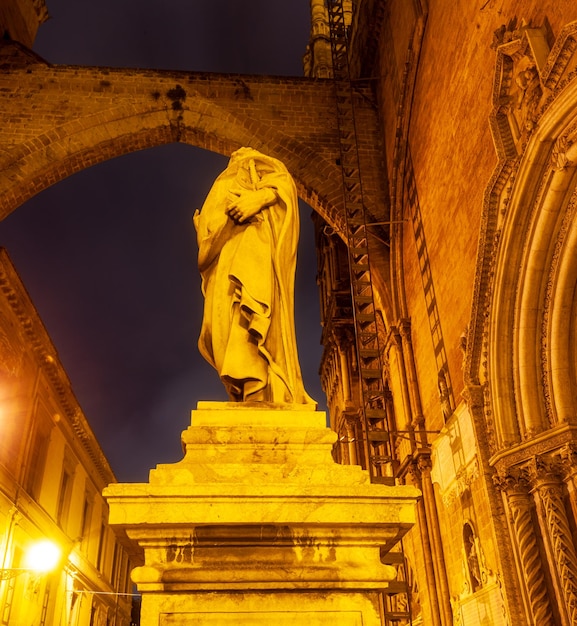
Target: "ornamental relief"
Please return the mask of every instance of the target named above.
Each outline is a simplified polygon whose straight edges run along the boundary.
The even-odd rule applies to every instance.
[[[549,269],[543,303],[543,313],[540,332],[540,358],[543,375],[543,388],[545,408],[549,426],[553,427],[558,423],[571,421],[568,415],[558,415],[555,404],[561,399],[555,397],[552,387],[551,374],[555,367],[559,368],[559,355],[557,355],[557,362],[552,363],[551,350],[551,337],[553,332],[559,332],[558,328],[553,328],[552,315],[552,309],[558,284],[559,269],[564,254],[572,255],[573,251],[567,247],[566,241],[569,231],[574,227],[577,208],[577,191],[571,197],[567,205],[561,225],[557,234]],[[575,314],[570,312],[569,316]],[[569,323],[568,319],[565,323]]]
[[[517,452],[500,459],[494,466],[493,482],[500,491],[511,493],[524,493],[528,494],[543,484],[552,481],[556,484],[568,480],[577,475],[577,443],[572,440],[571,433],[565,432],[563,438],[553,437],[534,445],[526,449],[524,455]]]
[[[548,107],[557,95],[577,74],[577,21],[567,25],[559,35],[551,50],[547,40],[548,33],[545,26],[536,27],[521,20],[519,24],[515,18],[495,31],[492,47],[497,51],[497,57],[493,99],[494,107],[490,120],[496,149],[500,158],[514,158],[521,155],[544,109]],[[569,146],[563,137],[553,151],[556,167],[563,168],[569,165],[564,156]]]
[[[455,478],[446,488],[441,494],[442,501],[447,508],[467,491],[469,491],[473,482],[480,476],[477,457],[469,465],[459,470],[455,476]]]
[[[541,437],[542,433],[565,419],[556,415],[555,400],[550,379],[554,364],[550,362],[550,305],[556,283],[559,256],[562,252],[569,220],[565,220],[557,236],[556,254],[553,259],[545,295],[544,312],[538,332],[539,346],[540,391],[544,417],[539,424],[523,424],[523,416],[529,414],[519,407],[516,393],[511,399],[504,427],[499,424],[499,407],[493,407],[491,387],[496,375],[492,350],[489,344],[490,330],[495,321],[492,317],[495,283],[501,240],[507,220],[518,171],[527,144],[545,112],[569,83],[577,78],[577,21],[565,26],[554,41],[545,23],[540,25],[514,19],[496,31],[492,47],[496,52],[493,97],[494,108],[489,119],[495,145],[500,161],[486,190],[481,228],[479,265],[477,271],[474,298],[465,366],[465,378],[484,387],[486,393],[484,408],[488,445],[492,455]],[[577,123],[570,124],[555,138],[550,150],[549,165],[554,172],[563,172],[576,165],[572,156],[577,140]],[[542,199],[548,191],[550,177],[544,176],[534,194],[536,200]],[[538,200],[528,209],[533,213],[539,210],[540,204]],[[512,300],[519,297],[517,284]],[[573,199],[568,212],[573,213]]]
[[[493,96],[494,108],[490,121],[496,148],[500,158],[513,158],[521,155],[529,138],[537,124],[540,114],[540,106],[546,90],[542,81],[541,72],[545,67],[549,51],[544,27],[534,28],[524,22],[518,25],[516,20],[512,20],[507,26],[503,25],[496,31],[493,46],[497,51],[497,63]]]

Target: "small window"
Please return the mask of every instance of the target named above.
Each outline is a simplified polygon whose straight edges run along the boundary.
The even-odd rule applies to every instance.
[[[72,496],[75,471],[77,462],[74,459],[70,451],[66,449],[64,456],[56,515],[56,521],[63,530],[67,529],[68,520]]]
[[[64,528],[67,522],[70,505],[72,482],[72,475],[65,469],[63,469],[59,494],[57,513],[57,521],[61,528]]]
[[[89,492],[85,492],[81,523],[81,547],[85,554],[88,550],[88,548],[91,526],[93,507],[93,495]]]
[[[39,500],[50,438],[51,425],[46,419],[38,423],[33,431],[32,440],[32,444],[28,453],[28,468],[26,473],[25,484],[26,491],[37,501]]]

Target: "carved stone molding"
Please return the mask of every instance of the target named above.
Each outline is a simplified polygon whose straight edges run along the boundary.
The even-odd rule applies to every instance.
[[[444,505],[447,507],[451,506],[456,500],[469,490],[472,483],[480,476],[478,460],[476,457],[472,462],[458,470],[455,476],[455,480],[451,483],[447,489],[440,494]]]
[[[566,241],[569,232],[574,226],[577,209],[577,192],[574,192],[569,201],[559,230],[557,234],[552,257],[550,262],[543,307],[543,314],[541,326],[541,352],[540,357],[541,363],[544,400],[546,413],[550,426],[554,425],[559,421],[569,421],[567,416],[559,416],[556,412],[551,384],[550,373],[554,367],[551,361],[551,316],[551,308],[553,304],[559,269],[559,265],[566,250]]]
[[[426,452],[420,451],[417,455],[415,460],[418,468],[421,474],[426,473],[430,473],[432,469],[432,461],[430,453]]]
[[[519,162],[510,158],[498,164],[486,191],[483,205],[477,263],[477,270],[475,276],[473,299],[467,338],[467,349],[464,359],[464,379],[467,386],[479,387],[484,394],[485,424],[487,443],[490,453],[494,454],[498,448],[496,431],[492,412],[490,390],[488,386],[490,378],[488,358],[488,338],[490,315],[490,308],[493,292],[495,267],[501,232],[500,226]]]
[[[407,464],[405,475],[409,478],[409,483],[421,489],[422,481],[422,472],[420,467],[417,461],[413,460]]]
[[[560,459],[553,454],[542,454],[535,456],[522,466],[522,469],[526,474],[534,489],[538,490],[544,485],[560,485],[562,476]]]
[[[556,39],[552,49],[548,47],[544,25],[536,27],[522,21],[513,20],[508,24],[503,26],[495,32],[495,40],[493,46],[497,52],[497,61],[494,88],[494,111],[492,117],[492,129],[498,133],[494,137],[498,154],[504,158],[515,156],[512,145],[516,143],[517,155],[526,142],[519,143],[514,137],[516,129],[520,138],[523,133],[523,123],[528,137],[543,110],[547,108],[561,90],[577,76],[577,22],[571,22],[564,27]]]
[[[577,428],[563,424],[542,433],[531,441],[525,442],[511,447],[506,450],[501,451],[490,459],[490,463],[500,474],[504,474],[516,467],[529,463],[537,457],[541,457],[545,455],[560,455],[562,450],[571,444],[577,443]]]
[[[531,488],[531,483],[529,474],[525,468],[510,468],[504,471],[497,473],[493,476],[493,482],[498,489],[506,494],[508,498],[519,495],[527,499],[527,502],[531,502],[529,496]]]
[[[560,462],[564,477],[566,481],[574,480],[577,476],[577,443],[571,443],[560,450],[559,454]]]
[[[400,332],[402,338],[404,342],[411,343],[412,340],[411,333],[411,322],[408,318],[404,318],[399,320],[398,324],[398,328]]]
[[[575,56],[575,52],[577,48],[577,22],[573,22],[565,26],[557,38],[551,50],[546,64],[541,73],[544,84],[547,89],[553,90],[562,88],[568,79],[569,81],[575,73],[577,62]]]
[[[567,133],[559,137],[556,141],[552,150],[551,161],[552,166],[555,171],[562,171],[575,164],[567,158],[567,153],[573,144],[573,142],[569,138],[569,133]]]

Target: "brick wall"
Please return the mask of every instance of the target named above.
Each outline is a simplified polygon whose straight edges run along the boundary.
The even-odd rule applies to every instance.
[[[251,146],[284,162],[296,180],[299,194],[332,225],[341,230],[341,174],[338,165],[338,135],[332,84],[324,80],[86,67],[52,66],[18,44],[10,43],[0,47],[0,105],[4,122],[0,128],[0,214],[4,217],[28,198],[61,179],[98,162],[136,150],[179,141],[227,155],[241,146]],[[377,114],[370,87],[360,85],[356,91],[361,153],[366,174],[365,193],[368,207],[377,212],[384,202]]]

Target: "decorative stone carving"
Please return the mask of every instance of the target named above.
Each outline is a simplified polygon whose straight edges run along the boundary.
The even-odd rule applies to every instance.
[[[535,623],[542,625],[554,625],[547,587],[543,570],[540,551],[536,536],[531,513],[533,505],[530,493],[530,482],[526,471],[514,470],[505,475],[497,476],[494,481],[506,494],[508,503],[511,523],[514,532],[528,596]]]
[[[480,550],[478,545],[478,539],[471,525],[466,523],[463,529],[463,541],[469,581],[471,594],[476,592],[483,584],[480,562]]]
[[[570,443],[560,450],[559,460],[561,469],[563,473],[565,480],[573,480],[577,475],[577,443]]]
[[[574,226],[577,209],[577,192],[574,192],[567,205],[561,226],[556,234],[556,239],[550,263],[543,303],[543,310],[541,328],[541,352],[540,356],[543,373],[543,392],[546,413],[549,425],[553,426],[559,422],[574,421],[573,415],[565,410],[561,415],[557,414],[556,405],[560,399],[555,397],[551,381],[550,373],[555,370],[555,364],[551,354],[551,333],[552,307],[554,306],[555,292],[557,285],[557,280],[567,243],[568,236]]]
[[[544,84],[548,89],[554,90],[562,88],[566,82],[574,77],[577,66],[577,56],[574,54],[577,49],[577,22],[573,21],[565,26],[557,38],[551,50],[546,64],[542,71],[542,75]]]
[[[572,144],[568,139],[566,135],[565,135],[558,138],[554,146],[552,153],[552,162],[553,168],[557,171],[564,170],[573,165],[566,155]]]
[[[549,52],[543,28],[533,28],[523,22],[518,28],[516,20],[495,32],[494,45],[498,53],[494,92],[494,108],[491,118],[491,127],[496,148],[500,158],[510,158],[520,155],[537,122],[544,89],[540,76],[540,70],[544,67]]]
[[[568,519],[563,497],[563,484],[557,472],[561,469],[557,460],[545,460],[536,458],[534,466],[536,488],[544,518],[543,528],[549,538],[551,554],[551,561],[555,564],[568,617],[571,624],[577,623],[577,556]]]
[[[443,369],[438,372],[438,389],[442,415],[445,422],[449,419],[453,412],[453,408],[451,402],[451,395],[447,380],[447,375],[446,370]]]
[[[451,506],[454,502],[469,490],[471,485],[479,476],[478,460],[476,458],[466,466],[459,469],[456,474],[455,478],[441,494],[443,504],[447,507]]]

